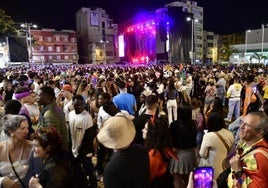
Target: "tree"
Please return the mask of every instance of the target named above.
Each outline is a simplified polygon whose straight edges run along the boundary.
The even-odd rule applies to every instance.
[[[5,14],[5,10],[0,9],[0,39],[2,39],[8,36],[12,36],[16,35],[16,30],[15,23],[11,18],[11,17]]]
[[[263,58],[263,60],[267,59],[268,58],[261,53],[258,53],[254,52],[254,53],[250,58],[250,60],[255,59],[259,60],[258,61],[259,64]]]
[[[219,59],[223,61],[229,61],[230,56],[234,53],[236,53],[239,51],[233,47],[228,45],[225,45],[221,47],[219,51]]]

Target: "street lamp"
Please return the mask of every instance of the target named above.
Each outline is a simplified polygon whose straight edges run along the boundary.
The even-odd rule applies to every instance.
[[[264,38],[265,34],[264,36],[265,32],[265,26],[268,26],[268,24],[263,24],[261,25],[262,31],[262,35],[261,48],[261,52],[263,55],[264,42]]]
[[[32,41],[31,32],[31,28],[37,28],[38,26],[34,24],[30,23],[24,23],[20,25],[23,28],[25,28],[26,34],[27,49],[28,49],[29,62],[31,65],[32,61]]]
[[[191,25],[192,23],[191,28],[192,26],[191,31],[192,31],[191,40],[191,50],[190,52],[191,64],[195,64],[195,55],[194,40],[194,22],[197,23],[198,21],[198,19],[194,19],[191,17],[187,17],[186,19],[189,23],[191,20]]]
[[[247,50],[248,37],[248,33],[252,32],[250,31],[252,30],[246,30],[245,35],[245,51],[244,56],[246,56]]]

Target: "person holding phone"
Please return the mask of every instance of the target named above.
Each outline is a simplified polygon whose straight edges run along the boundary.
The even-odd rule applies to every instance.
[[[195,175],[199,175],[197,174],[200,173],[200,170],[195,170],[195,171],[190,173],[189,178],[188,184],[186,188],[199,188],[201,187],[196,185],[198,184],[194,184],[198,182],[197,178],[194,178]],[[208,181],[206,182],[210,185],[208,186],[204,186],[200,188],[218,188],[216,180],[213,178],[212,179],[211,181],[211,178],[205,179],[202,178],[201,180]],[[214,171],[213,173],[209,173],[209,177],[210,177],[214,177],[213,176]],[[210,172],[210,168],[212,167],[203,167],[209,169]]]

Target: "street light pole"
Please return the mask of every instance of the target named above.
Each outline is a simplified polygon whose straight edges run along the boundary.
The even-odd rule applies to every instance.
[[[262,35],[261,48],[261,54],[263,54],[264,40],[264,24],[261,25],[262,31]]]
[[[191,20],[192,27],[191,31],[192,29],[191,43],[191,52],[192,56],[191,60],[191,64],[194,65],[195,61],[194,63],[194,22],[192,18]]]
[[[23,23],[25,24],[21,24],[21,27],[25,28],[26,30],[25,29],[26,33],[26,39],[28,52],[29,60],[30,65],[32,62],[32,41],[31,32],[31,28],[37,28],[38,26],[34,24],[30,23]]]
[[[191,38],[191,49],[190,53],[191,63],[193,66],[195,63],[195,55],[194,40],[194,22],[198,22],[198,19],[194,19],[190,17],[187,17],[186,19],[188,22],[191,21],[191,29],[192,33]]]
[[[246,55],[247,51],[248,35],[248,33],[252,31],[250,30],[246,30],[245,35],[245,52],[244,57]]]

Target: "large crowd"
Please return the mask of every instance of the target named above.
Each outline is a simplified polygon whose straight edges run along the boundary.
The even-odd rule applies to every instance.
[[[32,188],[81,187],[97,188],[101,180],[105,188],[116,187],[148,188],[167,187],[181,188],[194,187],[193,170],[199,166],[212,166],[214,171],[214,187],[217,187],[217,181],[228,163],[231,169],[226,180],[228,187],[268,187],[268,179],[266,175],[268,168],[268,116],[268,67],[253,64],[239,65],[199,65],[177,64],[145,64],[111,65],[33,65],[29,67],[11,67],[0,70],[0,104],[1,108],[0,161],[0,187],[28,187]]]

